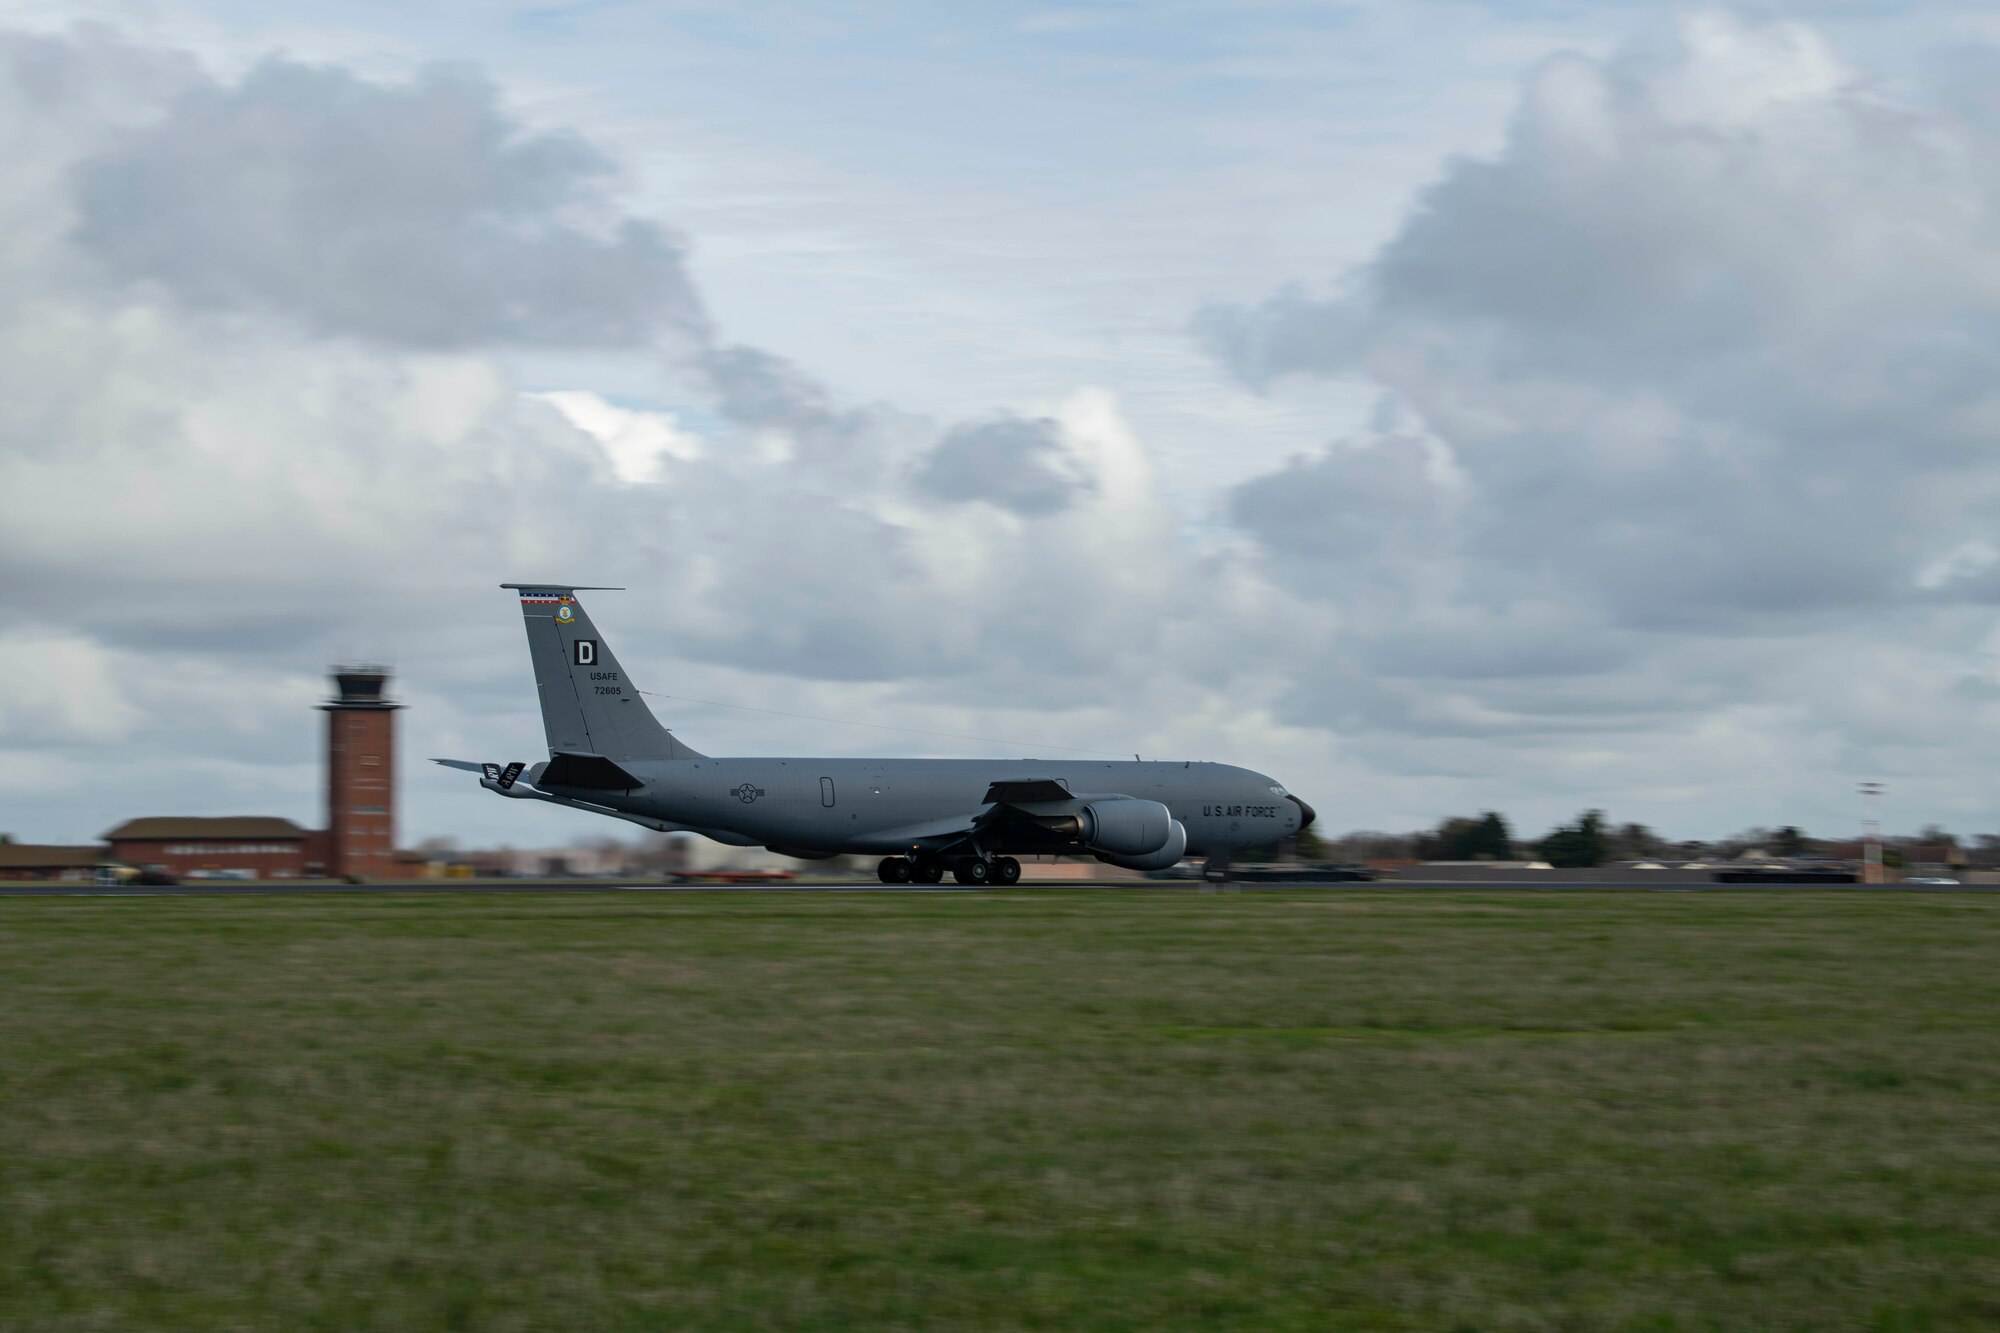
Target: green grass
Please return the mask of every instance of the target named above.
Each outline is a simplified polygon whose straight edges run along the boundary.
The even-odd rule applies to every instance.
[[[2000,894],[1409,894],[1357,891],[0,900],[0,1329],[1246,1329],[1986,1329],[2000,1322]]]

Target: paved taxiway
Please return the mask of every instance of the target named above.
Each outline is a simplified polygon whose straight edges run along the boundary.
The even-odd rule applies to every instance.
[[[44,882],[0,882],[0,897],[93,897],[272,896],[420,894],[799,893],[803,892],[973,894],[1033,892],[1042,890],[1163,891],[1184,892],[1310,890],[1361,892],[1461,892],[1554,891],[1756,893],[1987,893],[2000,891],[2000,885],[1839,885],[1672,883],[1650,884],[1621,881],[1438,881],[1210,883],[1184,880],[1122,881],[1037,881],[1003,888],[959,886],[892,886],[854,880],[742,884],[621,883],[610,881],[427,880],[360,884],[313,883],[207,883],[166,886],[122,886],[116,888]]]

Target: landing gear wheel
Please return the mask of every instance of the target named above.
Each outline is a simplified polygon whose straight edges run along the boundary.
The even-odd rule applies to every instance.
[[[984,858],[967,856],[959,858],[954,867],[954,876],[957,882],[964,885],[982,886],[988,883],[992,876],[992,867]]]
[[[878,866],[878,877],[883,884],[909,883],[912,878],[912,867],[906,859],[899,857],[889,857],[883,859]]]
[[[936,884],[942,881],[943,873],[942,864],[933,858],[925,858],[914,863],[911,870],[911,880],[916,883],[927,884]]]
[[[1012,857],[1003,856],[996,859],[992,864],[992,877],[995,883],[1002,885],[1012,885],[1019,882],[1021,875],[1021,866],[1018,860]]]

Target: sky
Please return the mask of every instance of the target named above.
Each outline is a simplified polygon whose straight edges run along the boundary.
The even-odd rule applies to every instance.
[[[388,662],[402,712],[402,838],[545,846],[621,828],[553,807],[498,801],[425,757],[532,760],[545,752],[511,580],[622,585],[590,610],[667,726],[709,754],[1126,755],[1230,761],[1271,773],[1318,807],[1325,830],[1413,828],[1492,808],[1532,836],[1590,806],[1688,838],[1788,822],[1831,836],[1859,827],[1858,780],[1884,781],[1886,824],[2000,832],[1988,771],[2000,695],[2000,6],[1795,0],[1736,9],[1647,3],[898,4],[0,3],[0,828],[25,841],[82,841],[138,814],[277,814],[318,826],[327,665]]]

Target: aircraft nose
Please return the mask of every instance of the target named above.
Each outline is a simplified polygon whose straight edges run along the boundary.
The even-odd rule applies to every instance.
[[[1299,808],[1301,819],[1298,832],[1302,832],[1314,823],[1316,816],[1315,809],[1295,795],[1289,795],[1288,799],[1292,800]]]

